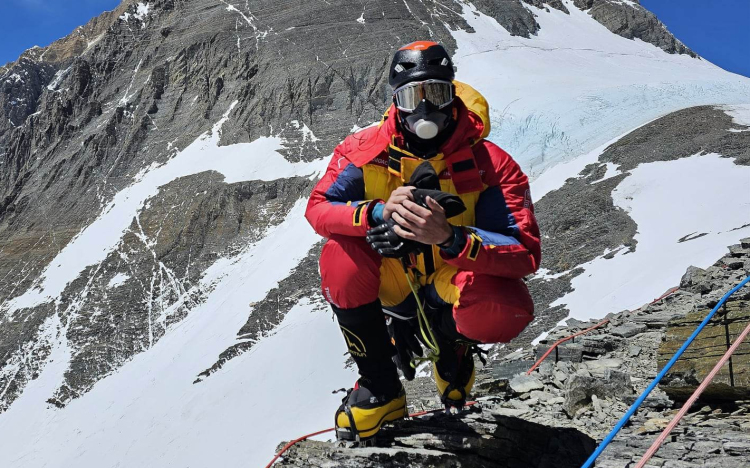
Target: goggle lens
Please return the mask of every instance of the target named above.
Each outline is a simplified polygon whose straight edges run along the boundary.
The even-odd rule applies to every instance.
[[[434,80],[409,83],[394,91],[396,106],[401,110],[409,112],[413,111],[420,103],[424,99],[441,108],[446,106],[451,103],[454,98],[453,93],[453,87],[450,82]]]

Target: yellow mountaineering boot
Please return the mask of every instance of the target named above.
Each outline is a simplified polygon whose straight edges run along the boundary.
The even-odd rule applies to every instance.
[[[360,442],[371,438],[376,435],[384,423],[401,419],[407,416],[405,391],[402,386],[397,395],[389,397],[384,395],[376,396],[366,388],[361,386],[358,381],[354,388],[349,390],[340,407],[336,412],[335,424],[337,439],[342,440]]]
[[[453,353],[451,348],[444,349],[437,362],[433,363],[433,375],[441,400],[446,407],[452,407],[463,408],[472,389],[475,379],[475,368],[472,349],[463,343],[457,347]]]

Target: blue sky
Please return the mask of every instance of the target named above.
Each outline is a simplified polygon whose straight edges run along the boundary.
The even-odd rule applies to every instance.
[[[678,38],[703,57],[732,72],[750,76],[750,0],[641,0],[642,4],[656,14]],[[14,60],[25,50],[35,45],[45,46],[69,33],[78,26],[104,11],[114,9],[121,0],[0,0],[0,65]]]
[[[641,0],[642,5],[656,14],[674,35],[689,47],[703,57],[729,71],[750,77],[750,0]]]
[[[0,65],[16,60],[23,51],[35,45],[45,46],[69,34],[77,27],[84,24],[90,19],[100,14],[104,11],[115,9],[121,0],[0,0]]]

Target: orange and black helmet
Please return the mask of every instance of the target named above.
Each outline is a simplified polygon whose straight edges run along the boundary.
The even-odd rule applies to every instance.
[[[448,53],[440,44],[430,41],[417,41],[404,46],[395,53],[390,67],[389,80],[390,86],[395,89],[409,82],[430,79],[452,81],[455,75],[452,62]]]

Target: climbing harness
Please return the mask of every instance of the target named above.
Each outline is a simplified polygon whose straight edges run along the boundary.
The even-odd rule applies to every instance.
[[[415,267],[414,254],[409,254],[410,261],[402,257],[402,264],[409,286],[417,304],[417,315],[423,342],[429,349],[427,356],[423,357],[414,356],[410,364],[413,369],[421,362],[432,362],[435,367],[440,357],[441,350],[436,337],[433,332],[426,314],[423,303],[420,298],[417,285],[420,273]],[[450,382],[440,396],[446,412],[450,412],[452,408],[462,409],[465,405],[467,395],[464,386]],[[473,355],[477,354],[482,364],[486,366],[485,351],[478,346],[476,342],[462,341],[459,343],[466,347],[464,358],[473,359]],[[460,391],[461,400],[454,400],[447,397],[454,390]]]
[[[701,323],[679,349],[644,391],[633,404],[612,430],[599,445],[589,458],[582,466],[582,468],[588,468],[592,467],[598,457],[612,441],[622,428],[626,424],[648,396],[672,367],[694,340],[710,321],[722,305],[737,291],[750,282],[750,277],[747,277],[736,286],[726,293]]]

